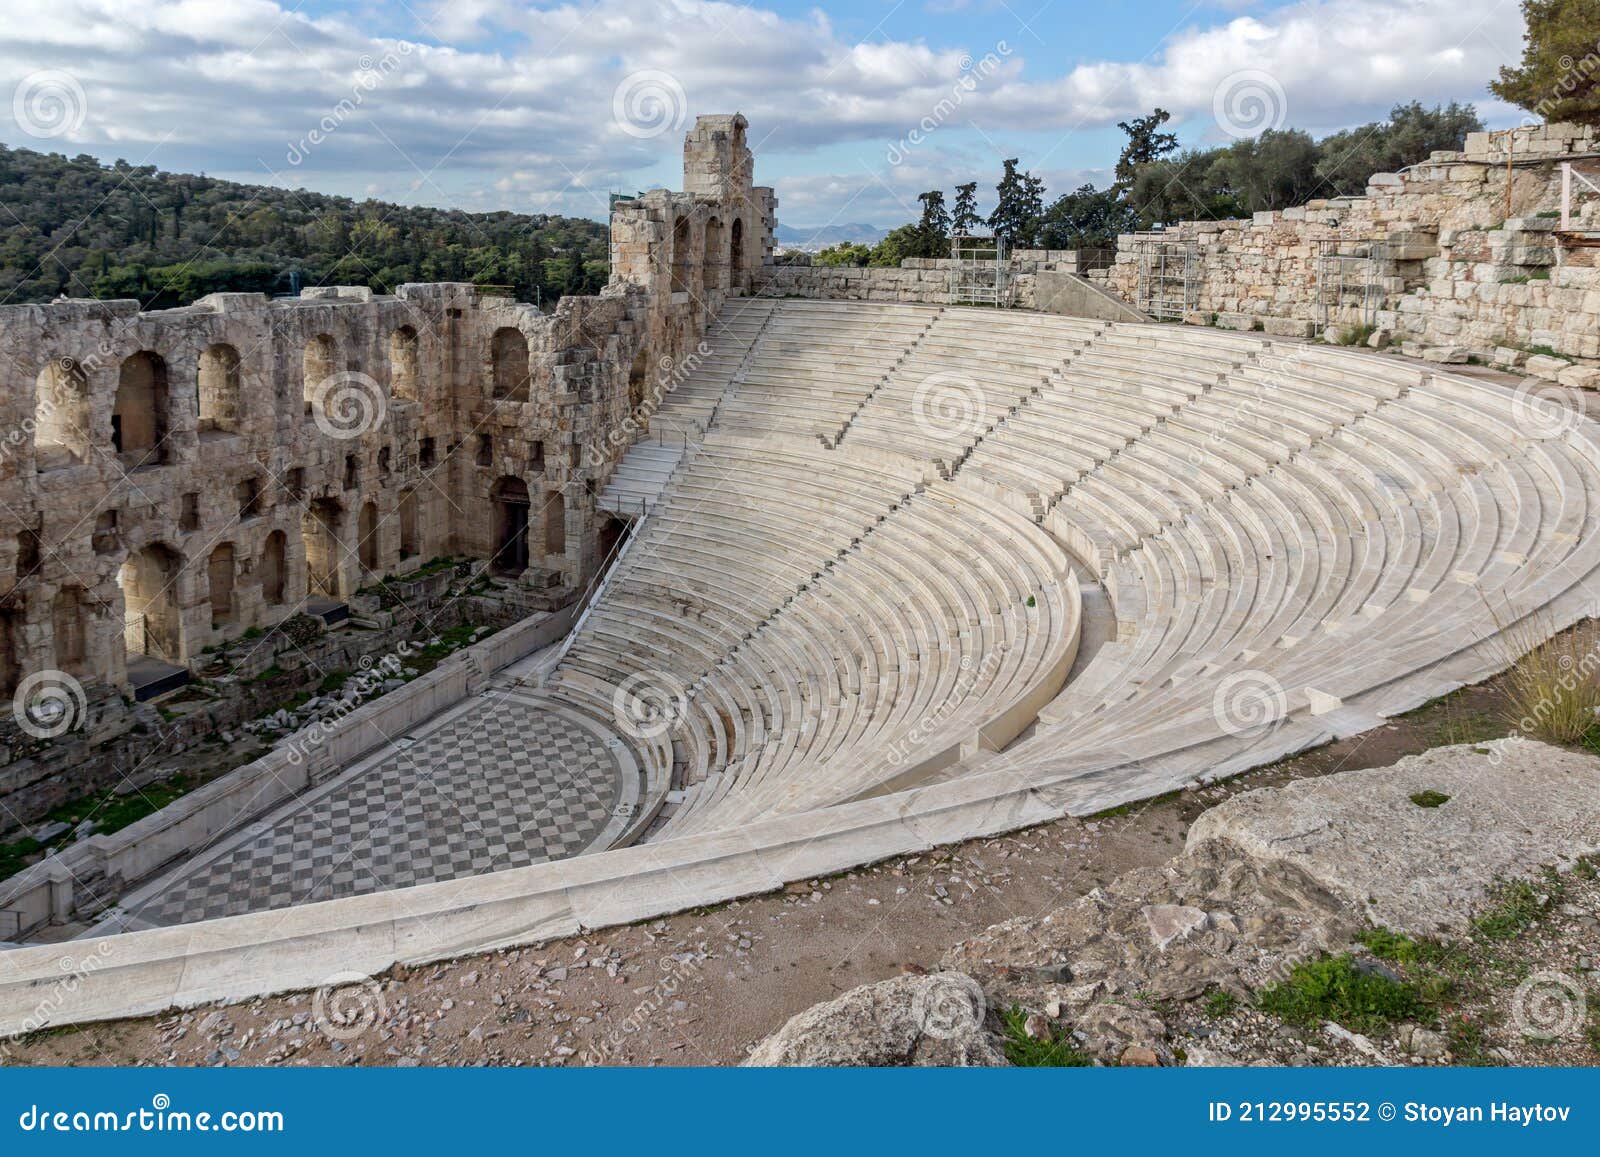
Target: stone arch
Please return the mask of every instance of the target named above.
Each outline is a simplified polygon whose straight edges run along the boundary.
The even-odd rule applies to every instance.
[[[692,257],[691,252],[691,225],[688,216],[679,216],[674,223],[671,257],[671,284],[670,288],[672,293],[688,293],[691,283]]]
[[[726,258],[724,250],[724,229],[720,218],[712,217],[707,223],[705,229],[701,275],[702,297],[709,299],[714,292],[723,289],[723,274]]]
[[[234,593],[235,577],[235,551],[232,543],[221,543],[210,552],[207,561],[208,596],[210,602],[213,627],[232,622],[235,618],[237,609]]]
[[[89,387],[86,373],[75,359],[64,357],[50,361],[40,372],[36,380],[35,423],[36,467],[41,470],[87,461],[89,452]]]
[[[563,493],[559,490],[552,490],[547,493],[545,508],[544,542],[546,555],[564,555],[566,551],[566,507]]]
[[[361,505],[358,518],[358,561],[365,572],[377,572],[380,567],[379,534],[379,518],[377,504],[370,500]]]
[[[127,470],[167,462],[168,408],[168,380],[166,362],[152,351],[139,351],[122,361],[112,415],[112,442],[120,460]]]
[[[419,339],[416,329],[409,325],[403,325],[392,331],[389,340],[390,392],[392,398],[413,401],[418,400],[419,354]]]
[[[242,427],[241,358],[234,346],[226,343],[216,343],[203,350],[198,361],[197,386],[199,429],[238,432]]]
[[[260,565],[260,582],[263,600],[267,605],[281,605],[285,602],[287,563],[287,535],[281,530],[274,530],[267,537],[263,548]]]
[[[128,655],[143,655],[177,664],[186,662],[181,615],[175,592],[183,566],[183,555],[164,544],[153,544],[130,556],[120,569],[117,579],[124,596],[124,641]]]
[[[54,649],[54,662],[57,669],[74,676],[84,675],[87,662],[87,630],[85,622],[87,606],[82,589],[74,586],[64,586],[57,593],[52,603],[51,614],[52,637]]]
[[[490,492],[495,515],[495,542],[492,558],[492,566],[496,574],[511,577],[519,576],[527,569],[530,560],[529,531],[530,496],[527,485],[521,478],[507,475],[497,480]]]
[[[302,518],[302,537],[306,559],[308,594],[314,597],[339,598],[342,594],[341,564],[343,551],[342,534],[343,508],[335,499],[319,498],[312,502]]]
[[[310,415],[313,411],[313,405],[319,385],[338,371],[338,348],[332,336],[323,333],[313,336],[307,343],[302,354],[302,380],[305,414]]]
[[[494,331],[490,345],[490,356],[493,398],[515,402],[529,401],[529,380],[530,376],[528,342],[523,332],[514,327],[502,327]]]
[[[730,277],[729,284],[732,289],[744,290],[749,287],[745,276],[744,239],[743,218],[735,217],[730,228]]]

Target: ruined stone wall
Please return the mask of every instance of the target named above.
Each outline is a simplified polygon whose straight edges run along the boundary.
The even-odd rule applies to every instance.
[[[145,655],[186,666],[206,648],[302,611],[308,598],[347,599],[361,588],[447,553],[497,559],[510,580],[574,595],[598,567],[603,539],[595,499],[628,441],[613,434],[637,421],[656,367],[693,346],[724,296],[747,291],[770,254],[775,198],[754,186],[742,116],[701,117],[685,140],[685,194],[659,190],[618,206],[612,225],[612,281],[599,296],[563,298],[550,313],[461,284],[403,285],[390,297],[351,287],[311,288],[292,300],[218,293],[181,309],[141,312],[136,301],[69,300],[0,309],[0,691],[9,696],[34,672],[61,671],[84,685],[127,686],[129,659]],[[525,559],[506,555],[507,526],[526,509]]]
[[[825,266],[813,264],[809,256],[801,253],[767,265],[757,289],[763,296],[935,304],[949,304],[956,261],[942,258],[906,258],[896,267]],[[1012,289],[1012,304],[1017,308],[1035,309],[1034,280],[1040,271],[1080,272],[1079,252],[1070,250],[1015,250],[1007,260]]]
[[[1565,124],[1470,135],[1462,153],[1441,152],[1401,173],[1373,175],[1364,196],[1313,201],[1302,207],[1255,214],[1252,219],[1181,223],[1162,232],[1120,236],[1116,265],[1094,276],[1126,300],[1141,305],[1140,254],[1153,242],[1192,244],[1196,257],[1194,295],[1186,321],[1296,336],[1313,336],[1324,323],[1337,334],[1361,322],[1361,311],[1348,304],[1325,315],[1319,307],[1318,242],[1337,242],[1344,253],[1376,241],[1383,246],[1373,344],[1404,343],[1408,352],[1448,362],[1491,357],[1506,365],[1521,364],[1530,350],[1547,349],[1574,364],[1600,359],[1600,273],[1593,250],[1561,243],[1557,235],[1561,160],[1597,179],[1600,151],[1593,130]],[[1600,228],[1600,204],[1591,197],[1581,208],[1581,224]]]

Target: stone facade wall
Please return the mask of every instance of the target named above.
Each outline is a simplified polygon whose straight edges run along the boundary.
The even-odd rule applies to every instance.
[[[788,256],[765,267],[758,290],[764,296],[936,304],[949,304],[951,297],[952,277],[958,262],[940,258],[907,258],[897,267],[816,266],[806,254]],[[1014,307],[1034,309],[1034,278],[1044,269],[1080,273],[1079,254],[1075,251],[1039,250],[1016,250],[1007,261]]]
[[[285,620],[317,595],[346,601],[361,588],[442,555],[503,556],[507,519],[526,509],[526,568],[508,577],[560,597],[575,595],[600,564],[605,521],[594,501],[630,440],[615,433],[649,421],[652,375],[692,348],[725,295],[747,291],[770,254],[775,198],[754,187],[742,116],[700,117],[684,143],[686,194],[657,191],[618,205],[612,222],[612,281],[599,296],[564,298],[548,313],[465,284],[402,285],[391,297],[352,287],[310,288],[294,299],[218,293],[181,309],[141,312],[136,301],[73,300],[0,308],[0,692],[10,698],[34,672],[65,673],[102,705],[128,686],[128,662],[142,654],[187,667],[207,648]],[[30,753],[6,711],[0,733],[0,767]]]
[[[1251,220],[1187,221],[1160,232],[1120,236],[1116,265],[1091,275],[1128,301],[1140,306],[1140,258],[1145,246],[1160,241],[1192,244],[1197,257],[1195,295],[1187,321],[1311,337],[1325,321],[1318,304],[1318,242],[1338,242],[1350,253],[1363,243],[1382,242],[1385,258],[1378,269],[1381,297],[1372,344],[1405,343],[1408,352],[1448,361],[1496,358],[1502,365],[1521,365],[1530,349],[1549,349],[1571,364],[1600,360],[1600,269],[1595,250],[1563,242],[1558,236],[1562,160],[1600,181],[1600,147],[1593,130],[1565,124],[1470,135],[1462,153],[1441,152],[1401,173],[1373,175],[1364,196],[1313,201],[1302,207],[1256,214]],[[1328,329],[1345,330],[1361,321],[1360,310],[1347,307],[1328,316]],[[1600,229],[1600,197],[1581,204],[1579,225]]]

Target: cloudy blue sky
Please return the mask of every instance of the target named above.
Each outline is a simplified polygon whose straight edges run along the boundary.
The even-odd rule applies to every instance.
[[[1171,110],[1185,144],[1216,143],[1270,124],[1324,132],[1382,117],[1396,101],[1473,101],[1492,126],[1517,119],[1483,89],[1499,65],[1519,56],[1523,23],[1516,0],[1304,0],[1300,3],[1038,0],[586,0],[399,0],[382,3],[275,0],[6,0],[0,36],[0,139],[8,144],[337,193],[465,208],[605,216],[607,192],[676,184],[682,131],[697,113],[740,110],[750,121],[759,182],[777,186],[785,224],[899,223],[916,214],[915,193],[976,178],[988,190],[1007,155],[1045,176],[1052,191],[1105,178],[1121,141],[1116,122],[1159,105]]]

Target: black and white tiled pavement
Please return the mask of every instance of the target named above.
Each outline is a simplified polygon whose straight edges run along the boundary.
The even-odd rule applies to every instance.
[[[497,691],[466,702],[261,821],[237,832],[124,901],[126,928],[170,925],[455,879],[573,856],[587,848],[628,801],[634,759],[622,744],[577,712]]]

